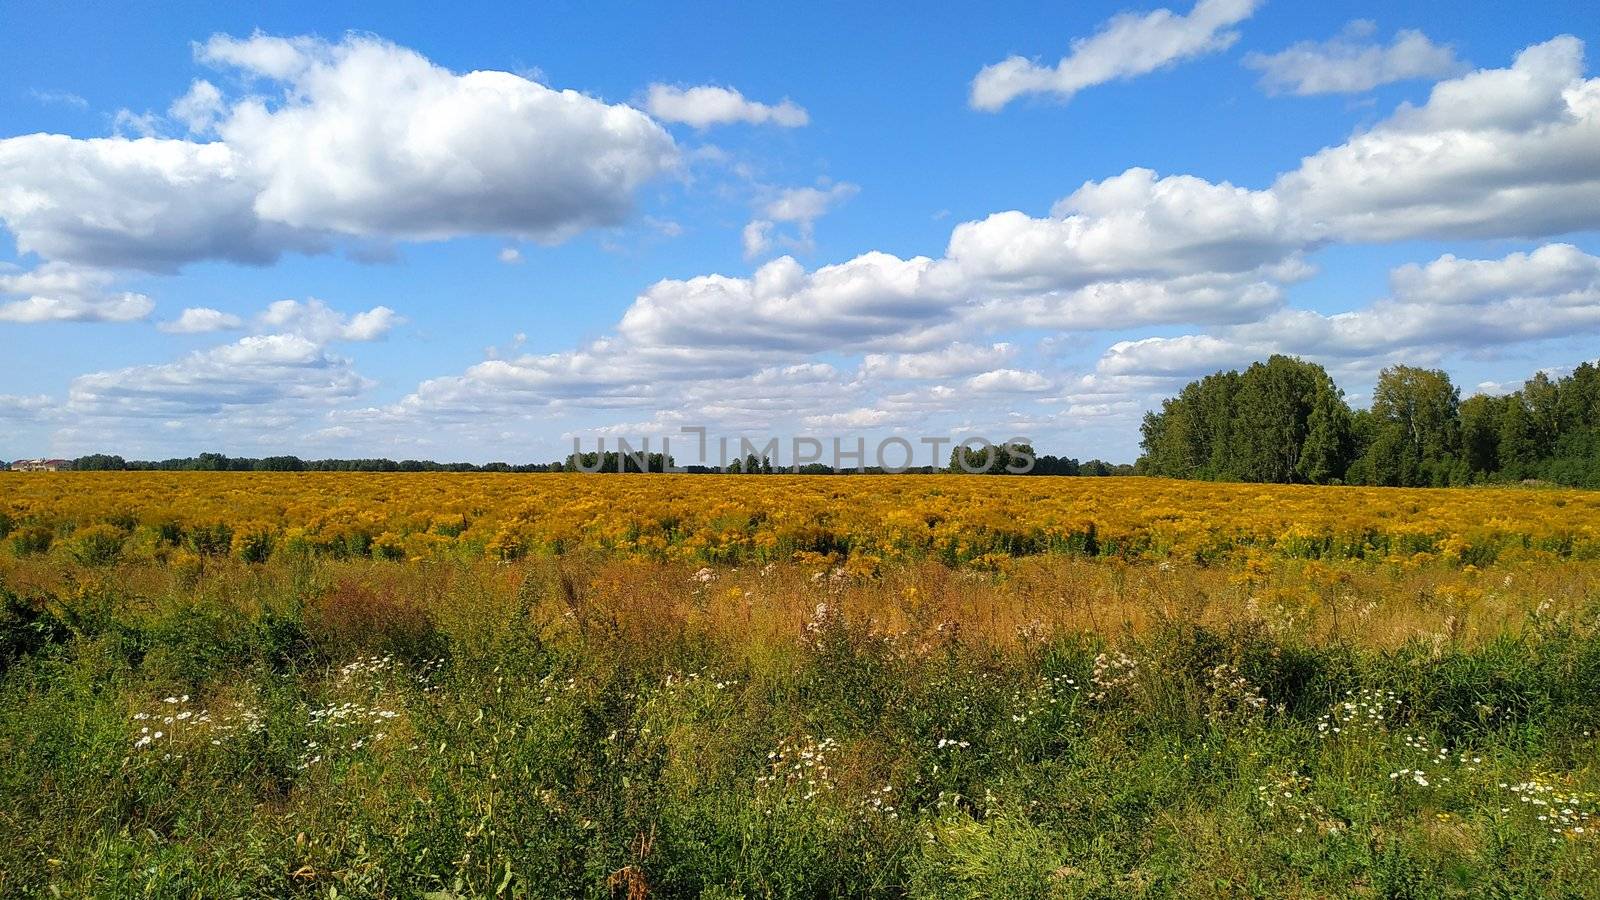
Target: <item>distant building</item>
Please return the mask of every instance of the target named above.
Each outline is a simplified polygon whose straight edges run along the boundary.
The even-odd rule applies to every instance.
[[[8,468],[12,471],[32,472],[45,471],[57,471],[71,469],[70,461],[61,459],[23,459],[12,462]]]

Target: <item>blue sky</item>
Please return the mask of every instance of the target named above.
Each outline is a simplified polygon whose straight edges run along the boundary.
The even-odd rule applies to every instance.
[[[1600,42],[1600,19],[1583,3],[1531,4],[1510,17],[1491,4],[1318,5],[1207,0],[1196,5],[823,6],[701,5],[645,15],[634,5],[180,4],[163,11],[21,2],[0,8],[0,352],[10,363],[0,395],[0,458],[106,451],[144,457],[200,452],[534,460],[563,456],[574,436],[674,434],[687,424],[730,435],[1025,435],[1050,452],[1131,460],[1141,413],[1193,376],[1285,351],[1323,362],[1359,404],[1378,369],[1401,360],[1445,367],[1466,392],[1512,388],[1534,371],[1593,359],[1600,308],[1600,79],[1584,55]]]

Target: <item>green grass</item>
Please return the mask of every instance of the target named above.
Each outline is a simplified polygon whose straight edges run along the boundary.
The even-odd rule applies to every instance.
[[[313,561],[150,578],[99,559],[48,587],[0,586],[0,892],[8,896],[185,897],[625,897],[825,897],[1600,896],[1600,643],[1593,602],[1476,644],[1413,641],[1392,647],[1313,639],[1245,618],[1224,626],[1175,615],[1136,634],[1062,630],[1008,643],[975,639],[945,622],[898,634],[844,601],[827,582],[784,587],[809,614],[777,639],[756,639],[721,620],[673,620],[658,610],[736,602],[694,587],[678,568],[616,582],[612,572],[475,566],[447,572],[384,562],[346,571]],[[602,601],[631,590],[629,605]]]

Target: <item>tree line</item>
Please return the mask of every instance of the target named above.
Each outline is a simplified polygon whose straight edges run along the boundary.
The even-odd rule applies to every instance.
[[[636,472],[661,473],[677,467],[675,458],[658,453],[590,452],[570,454],[563,460],[549,463],[515,464],[500,462],[481,464],[458,462],[443,463],[425,460],[391,460],[386,458],[305,460],[295,456],[233,457],[214,452],[157,461],[128,460],[119,455],[97,453],[78,457],[70,462],[74,470],[286,472],[505,472],[512,473],[577,472],[603,473]],[[1029,475],[1056,476],[1100,476],[1133,474],[1134,466],[1095,459],[1082,462],[1074,458],[1034,454],[1030,445],[996,446],[987,468],[974,474],[1004,474],[1021,453],[1035,460]],[[690,474],[787,474],[794,468],[776,464],[770,457],[751,454],[722,466],[688,465],[678,470]],[[982,469],[983,451],[968,449],[969,464],[961,470],[953,453],[949,467],[923,466],[903,470],[908,474],[932,474]],[[818,475],[883,474],[882,468],[833,467],[818,462],[800,466],[799,474]]]
[[[541,472],[562,470],[562,463],[513,464],[494,462],[484,464],[439,462],[409,459],[397,461],[383,458],[341,459],[303,459],[292,455],[260,457],[232,457],[219,453],[207,452],[191,457],[171,458],[159,461],[127,460],[118,455],[98,453],[79,457],[70,462],[74,470],[185,471],[222,471],[245,472],[255,471],[306,472]]]
[[[1351,409],[1342,391],[1320,365],[1277,354],[1244,370],[1218,372],[1192,382],[1143,419],[1139,474],[1204,480],[1397,486],[1445,486],[1539,480],[1579,487],[1600,487],[1600,368],[1586,362],[1561,379],[1538,372],[1517,391],[1501,396],[1476,395],[1465,399],[1444,371],[1397,364],[1381,371],[1368,409]]]

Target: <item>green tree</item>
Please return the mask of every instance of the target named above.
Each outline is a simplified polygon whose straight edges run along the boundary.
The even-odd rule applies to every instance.
[[[1348,467],[1353,457],[1354,438],[1351,413],[1337,388],[1333,387],[1330,381],[1327,389],[1320,390],[1307,421],[1307,433],[1297,466],[1297,473],[1301,480],[1315,484],[1325,484],[1345,479]]]
[[[1505,399],[1483,395],[1477,395],[1462,401],[1459,408],[1461,428],[1462,454],[1470,475],[1474,477],[1486,476],[1500,469],[1499,456],[1499,439],[1501,423],[1506,405]]]
[[[1520,393],[1509,396],[1501,419],[1498,444],[1498,463],[1504,476],[1513,480],[1529,477],[1538,458],[1538,439],[1535,433],[1535,424]]]
[[[1345,463],[1336,430],[1338,415],[1332,407],[1342,405],[1338,390],[1321,366],[1288,356],[1274,355],[1265,362],[1251,365],[1240,378],[1230,429],[1232,474],[1246,481],[1285,483],[1302,480],[1301,458],[1310,432],[1311,418],[1320,401],[1324,407],[1324,435],[1318,438],[1332,443],[1316,449],[1325,457],[1318,465],[1324,479],[1342,476]]]
[[[1372,413],[1381,422],[1399,427],[1405,446],[1400,458],[1405,485],[1448,483],[1456,469],[1460,448],[1459,411],[1459,392],[1445,372],[1408,366],[1392,366],[1381,372],[1373,394]]]

